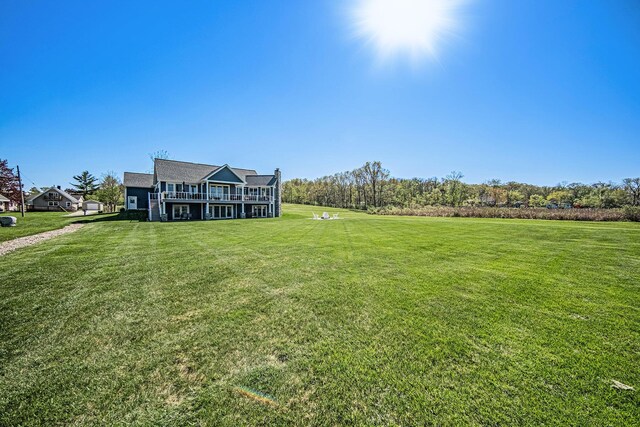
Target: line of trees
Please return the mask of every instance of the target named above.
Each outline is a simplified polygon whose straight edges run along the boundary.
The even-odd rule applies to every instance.
[[[617,208],[625,206],[640,206],[640,178],[626,178],[621,183],[599,182],[593,184],[573,183],[562,183],[555,186],[539,186],[525,183],[511,182],[503,182],[497,179],[493,179],[481,184],[470,184],[462,181],[463,174],[455,171],[443,178],[415,178],[407,179],[391,177],[389,171],[378,161],[374,161],[348,172],[342,172],[312,180],[304,179],[292,179],[283,183],[283,201],[287,203],[295,203],[347,208],[363,209],[390,206],[399,207],[444,206],[536,207],[569,208]]]

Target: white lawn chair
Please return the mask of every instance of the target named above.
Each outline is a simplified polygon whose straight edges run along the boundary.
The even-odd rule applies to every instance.
[[[334,214],[332,219],[339,219],[338,214],[339,213],[336,213]]]
[[[318,220],[319,218],[317,214],[313,213],[313,218],[314,220]]]

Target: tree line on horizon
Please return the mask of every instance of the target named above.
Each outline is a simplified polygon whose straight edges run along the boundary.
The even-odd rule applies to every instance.
[[[465,206],[480,207],[508,207],[513,208],[528,207],[567,208],[619,208],[627,206],[640,206],[640,177],[624,179],[621,183],[607,182],[597,182],[592,184],[576,183],[563,183],[552,186],[542,186],[511,181],[503,182],[497,179],[493,179],[480,184],[472,184],[464,182],[462,172],[453,172],[442,178],[394,178],[382,165],[380,161],[373,161],[351,171],[342,172],[312,180],[295,178],[283,183],[282,197],[284,202],[344,208],[364,209],[390,207],[408,208],[413,207],[440,206],[461,207]]]

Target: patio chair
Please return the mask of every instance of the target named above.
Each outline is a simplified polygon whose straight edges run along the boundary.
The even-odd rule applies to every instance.
[[[339,219],[338,214],[339,213],[335,213],[334,215],[333,213],[333,218],[331,219]]]
[[[313,213],[311,214],[313,214],[313,218],[314,220],[318,220],[319,218],[317,214]]]

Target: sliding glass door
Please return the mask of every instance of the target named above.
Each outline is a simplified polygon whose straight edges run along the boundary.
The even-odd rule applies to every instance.
[[[267,217],[267,206],[263,205],[259,205],[261,206],[253,206],[252,209],[252,213],[254,217],[258,217],[265,218]]]
[[[233,218],[233,205],[209,205],[209,213],[213,219],[229,219]]]

